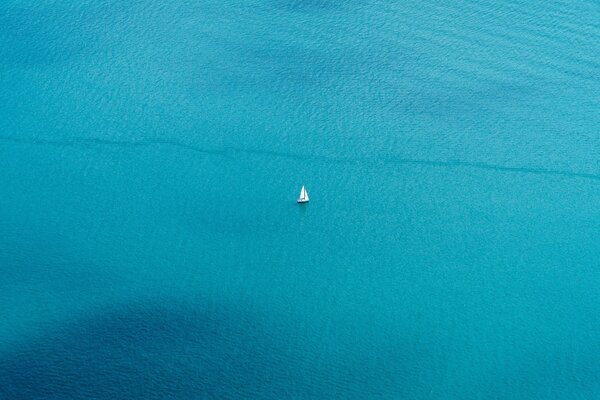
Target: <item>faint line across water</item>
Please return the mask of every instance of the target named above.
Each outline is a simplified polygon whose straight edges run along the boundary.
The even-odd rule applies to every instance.
[[[56,140],[32,138],[20,138],[9,136],[0,136],[0,141],[32,145],[65,146],[77,146],[94,145],[132,147],[153,146],[163,145],[176,147],[208,155],[214,155],[226,157],[236,153],[259,155],[307,160],[308,159],[334,163],[407,164],[446,168],[470,168],[504,172],[556,176],[571,178],[576,178],[600,181],[600,174],[546,168],[542,167],[528,167],[510,166],[458,160],[434,160],[393,157],[331,157],[323,155],[301,154],[262,150],[230,147],[222,149],[207,149],[171,140],[154,139],[125,141],[78,137],[66,140]]]

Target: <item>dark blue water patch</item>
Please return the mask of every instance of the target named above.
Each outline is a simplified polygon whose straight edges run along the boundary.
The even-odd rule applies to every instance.
[[[292,356],[280,338],[276,338],[256,317],[237,308],[198,307],[170,301],[158,301],[147,304],[127,304],[49,329],[36,339],[31,339],[9,353],[0,355],[0,385],[6,398],[21,399],[220,398],[346,398],[350,397],[369,398],[382,393],[399,395],[421,390],[423,372],[415,365],[398,366],[415,356],[414,351],[407,351],[407,344],[389,342],[382,348],[394,362],[383,361],[379,371],[364,370],[364,363],[323,364],[318,352],[307,353],[302,357]],[[412,380],[411,387],[403,387],[400,382]]]
[[[171,305],[124,306],[62,326],[10,354],[2,356],[0,360],[0,383],[5,395],[12,399],[79,398],[113,399],[118,398],[164,398],[169,395],[187,398],[194,396],[229,398],[243,397],[244,390],[255,391],[269,380],[269,374],[279,374],[273,364],[278,364],[276,350],[271,349],[268,337],[249,316],[236,312],[199,310],[195,308]]]
[[[103,0],[92,5],[70,4],[60,4],[28,6],[0,6],[0,65],[43,66],[67,61],[82,55],[94,57],[115,46],[118,37],[111,37],[118,31],[124,36],[135,28],[132,18],[146,9],[137,2],[116,2],[112,0]],[[109,45],[100,50],[98,46],[109,41]]]
[[[45,9],[37,7],[9,8],[0,14],[0,57],[3,64],[19,64],[28,65],[51,64],[56,62],[65,61],[78,54],[86,47],[94,43],[94,34],[87,23],[80,24],[88,13],[79,14],[64,12],[60,6],[56,6]],[[64,27],[71,27],[69,30]]]

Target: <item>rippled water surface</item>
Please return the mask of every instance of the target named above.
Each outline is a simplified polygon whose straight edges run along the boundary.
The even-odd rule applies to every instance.
[[[219,1],[7,1],[0,8],[0,399],[382,398],[395,399],[600,399],[600,4],[594,1],[327,1],[323,0]],[[300,207],[294,202],[303,183],[308,187],[312,202]]]

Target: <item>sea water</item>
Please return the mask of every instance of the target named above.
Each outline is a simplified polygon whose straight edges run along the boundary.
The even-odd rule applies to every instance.
[[[0,6],[0,399],[250,399],[317,398],[456,399],[598,399],[600,393],[600,3],[593,1],[336,1],[320,0],[36,1],[5,0]],[[311,203],[299,206],[295,202],[303,183],[310,193]]]

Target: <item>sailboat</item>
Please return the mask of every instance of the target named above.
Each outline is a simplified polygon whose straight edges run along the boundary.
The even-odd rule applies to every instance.
[[[309,198],[308,193],[306,190],[305,186],[303,185],[301,189],[300,195],[298,199],[297,200],[298,203],[305,203],[309,202]]]

